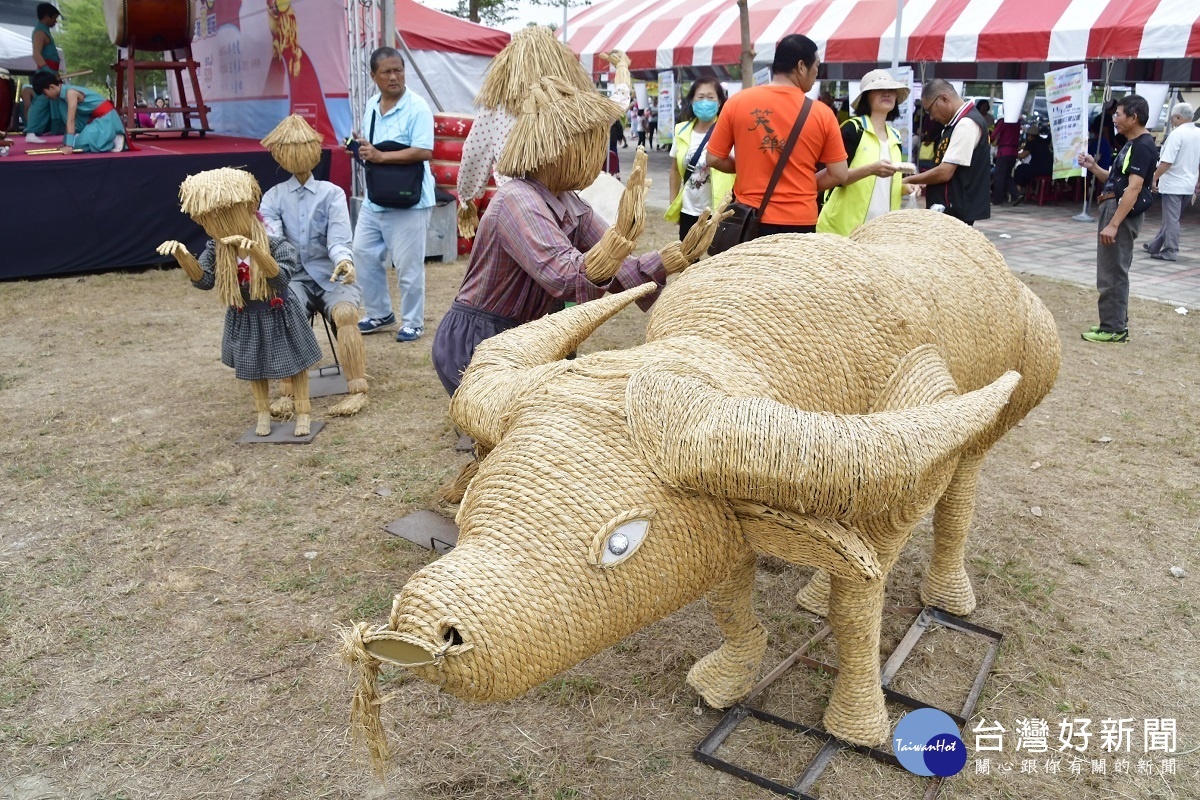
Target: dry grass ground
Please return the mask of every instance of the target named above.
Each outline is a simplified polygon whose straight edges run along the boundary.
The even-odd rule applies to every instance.
[[[384,620],[392,592],[433,555],[383,533],[381,525],[431,502],[435,488],[462,463],[429,355],[431,336],[406,346],[382,335],[367,338],[372,405],[356,419],[333,419],[312,446],[240,446],[234,442],[253,421],[250,393],[218,360],[222,310],[174,269],[0,284],[6,323],[0,331],[0,797],[173,798],[767,798],[769,794],[692,761],[691,749],[718,719],[684,684],[686,669],[719,641],[701,603],[690,606],[512,703],[470,706],[393,670],[383,676],[394,698],[384,712],[399,754],[386,790],[374,780],[345,733],[351,685],[335,656],[334,626],[352,619]],[[976,774],[974,760],[943,788],[946,798],[1196,798],[1200,733],[1200,564],[1196,560],[1200,506],[1198,315],[1179,316],[1170,307],[1134,301],[1136,339],[1126,347],[1087,345],[1076,334],[1094,319],[1094,292],[1073,285],[1028,279],[1061,325],[1066,360],[1054,394],[996,448],[987,463],[968,560],[980,603],[972,621],[1005,633],[1002,648],[973,720],[1000,721],[1011,733],[1018,717],[1047,719],[1055,751],[1059,720],[1129,718],[1137,725],[1127,776],[1093,738],[1080,773],[1024,775],[1010,738],[991,775]],[[974,669],[972,645],[942,630],[923,644],[899,680],[904,690],[953,705],[964,695]],[[759,572],[757,606],[771,632],[768,668],[821,627],[791,600],[806,573],[769,560]],[[792,734],[747,724],[721,753],[784,781],[794,780],[813,745]],[[918,779],[853,758],[839,758],[818,788],[822,798],[919,797]],[[769,692],[768,708],[815,723],[829,687],[823,675],[797,668]],[[891,576],[890,602],[911,607],[930,539],[927,524],[913,539],[910,559]],[[1142,720],[1177,719],[1176,775],[1161,775],[1162,753],[1143,754]],[[428,267],[430,324],[447,309],[465,264]],[[635,308],[601,329],[584,351],[638,342],[645,319]],[[661,222],[644,244],[649,248],[670,234]],[[1090,760],[1104,757],[1108,774],[1093,774]],[[893,642],[905,621],[887,621]],[[1139,760],[1153,760],[1151,774],[1139,774]],[[315,401],[316,419],[332,401]]]

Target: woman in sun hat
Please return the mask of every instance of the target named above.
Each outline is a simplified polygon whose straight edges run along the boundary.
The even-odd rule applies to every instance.
[[[847,181],[830,192],[818,220],[817,232],[847,235],[868,220],[899,208],[902,194],[909,192],[894,175],[901,170],[902,154],[900,133],[888,123],[898,117],[900,104],[909,96],[909,88],[892,77],[886,69],[869,71],[862,79],[859,93],[853,104],[854,115],[841,125],[842,138],[849,158]]]

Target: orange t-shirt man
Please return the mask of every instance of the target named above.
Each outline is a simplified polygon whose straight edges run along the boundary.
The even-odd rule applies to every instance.
[[[733,151],[736,164],[734,191],[737,201],[755,207],[759,206],[805,98],[800,87],[769,84],[743,90],[729,98],[723,107],[706,149],[717,158],[728,158]],[[804,126],[761,219],[764,224],[787,226],[815,226],[818,218],[816,165],[847,161],[847,155],[836,116],[825,103],[814,102]]]

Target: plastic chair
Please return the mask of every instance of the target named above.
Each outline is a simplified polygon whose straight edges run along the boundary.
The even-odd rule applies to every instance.
[[[1057,202],[1057,195],[1051,176],[1035,176],[1031,180],[1026,192],[1027,200],[1035,200],[1039,207],[1044,205],[1048,200]]]

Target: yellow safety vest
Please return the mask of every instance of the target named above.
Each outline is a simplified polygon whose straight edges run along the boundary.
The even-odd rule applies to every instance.
[[[816,229],[820,233],[831,233],[847,236],[856,228],[865,222],[877,176],[871,175],[850,184],[837,187],[831,191],[821,211]],[[882,156],[879,141],[867,117],[854,118],[853,123],[862,127],[862,136],[848,170],[878,162]],[[896,129],[887,124],[890,147],[889,160],[893,163],[900,163],[903,159],[900,136]],[[902,193],[901,174],[896,172],[891,185],[891,211],[900,208]]]
[[[678,124],[675,129],[675,167],[682,180],[686,164],[686,158],[696,121],[692,120]],[[732,192],[735,175],[710,169],[710,184],[712,191],[712,209],[716,207],[726,195]],[[686,187],[685,181],[681,186],[679,192],[668,208],[664,216],[667,221],[678,223],[683,203],[683,194]],[[700,159],[706,158],[702,153]]]

